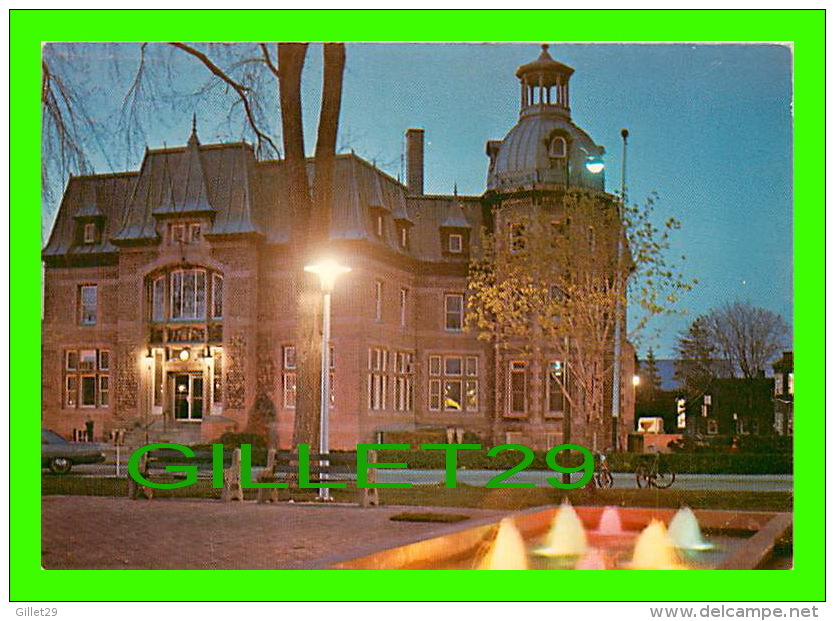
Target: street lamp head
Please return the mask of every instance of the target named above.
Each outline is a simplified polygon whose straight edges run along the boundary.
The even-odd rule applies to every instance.
[[[305,266],[304,270],[308,272],[313,273],[319,276],[322,289],[326,292],[332,291],[337,277],[351,271],[350,267],[344,266],[331,259],[325,259],[316,264]]]
[[[593,174],[597,174],[603,171],[605,166],[601,156],[589,155],[586,160],[585,165],[587,170]]]

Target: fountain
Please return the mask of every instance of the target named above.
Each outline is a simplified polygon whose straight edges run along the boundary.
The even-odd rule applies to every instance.
[[[685,542],[698,543],[701,539],[689,518],[674,519],[677,510],[664,508],[624,507],[608,510],[595,507],[575,507],[565,504],[560,507],[541,508],[517,513],[499,522],[487,520],[421,540],[405,539],[399,544],[353,559],[336,559],[327,566],[342,569],[424,569],[523,568],[547,570],[582,569],[686,569],[685,563],[692,563],[692,569],[786,569],[786,546],[776,547],[779,542],[791,541],[792,514],[779,512],[703,510],[693,512],[701,528],[710,529],[714,550],[705,552],[676,548]],[[563,552],[563,556],[537,556],[537,545],[546,551]],[[691,535],[687,539],[676,534],[679,528]],[[677,525],[682,520],[687,529]]]
[[[503,518],[499,524],[495,539],[486,555],[477,565],[477,569],[496,570],[524,570],[528,569],[526,546],[522,536],[511,518]]]
[[[647,569],[651,570],[664,569],[684,569],[680,562],[668,532],[662,521],[653,519],[641,533],[636,542],[632,560],[626,567],[630,569]]]
[[[623,535],[624,533],[621,522],[620,515],[616,507],[608,506],[603,509],[598,527],[594,534],[610,536],[611,535]]]
[[[588,546],[585,530],[582,522],[570,503],[565,500],[556,513],[549,531],[545,538],[543,546],[536,549],[535,553],[542,556],[557,557],[564,557],[581,556],[587,552]]]
[[[674,516],[669,525],[668,531],[674,546],[680,549],[698,551],[712,550],[715,546],[711,543],[703,540],[701,531],[696,517],[692,510],[688,507],[684,506]]]

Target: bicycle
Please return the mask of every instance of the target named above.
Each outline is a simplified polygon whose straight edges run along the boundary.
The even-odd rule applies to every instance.
[[[595,471],[588,485],[589,487],[604,488],[611,488],[613,485],[613,477],[609,468],[606,456],[604,453],[598,453],[598,460],[596,460]]]
[[[668,467],[660,464],[660,455],[656,453],[653,460],[648,463],[642,463],[638,465],[635,472],[637,485],[640,488],[648,488],[652,487],[662,489],[668,488],[675,482],[676,473]]]

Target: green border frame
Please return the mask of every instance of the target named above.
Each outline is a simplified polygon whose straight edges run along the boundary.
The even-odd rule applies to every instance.
[[[14,11],[10,11],[10,290],[15,292],[10,311],[10,348],[15,362],[10,371],[10,438],[17,440],[10,445],[10,597],[12,601],[75,601],[84,596],[102,600],[177,601],[185,597],[209,600],[506,600],[631,601],[675,599],[722,601],[820,601],[824,599],[824,494],[821,462],[824,457],[824,264],[824,92],[825,14],[824,10],[686,11],[316,11],[315,17],[310,11]],[[38,434],[40,401],[41,234],[40,221],[40,44],[47,40],[331,40],[551,40],[555,36],[578,41],[793,41],[795,69],[794,197],[795,247],[795,341],[798,387],[795,459],[795,569],[791,571],[734,572],[730,577],[710,572],[649,576],[644,572],[596,574],[594,580],[562,582],[545,572],[473,572],[413,571],[406,582],[397,572],[380,571],[369,577],[359,570],[336,573],[327,583],[316,572],[283,570],[281,577],[264,571],[196,571],[168,571],[156,581],[137,571],[42,570],[40,566],[40,472],[33,462],[39,458]],[[223,580],[222,592],[211,586]]]

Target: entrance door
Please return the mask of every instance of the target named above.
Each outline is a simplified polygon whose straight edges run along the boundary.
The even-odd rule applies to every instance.
[[[173,410],[175,420],[201,420],[203,416],[204,382],[202,374],[198,373],[179,373],[171,375],[173,386]]]

